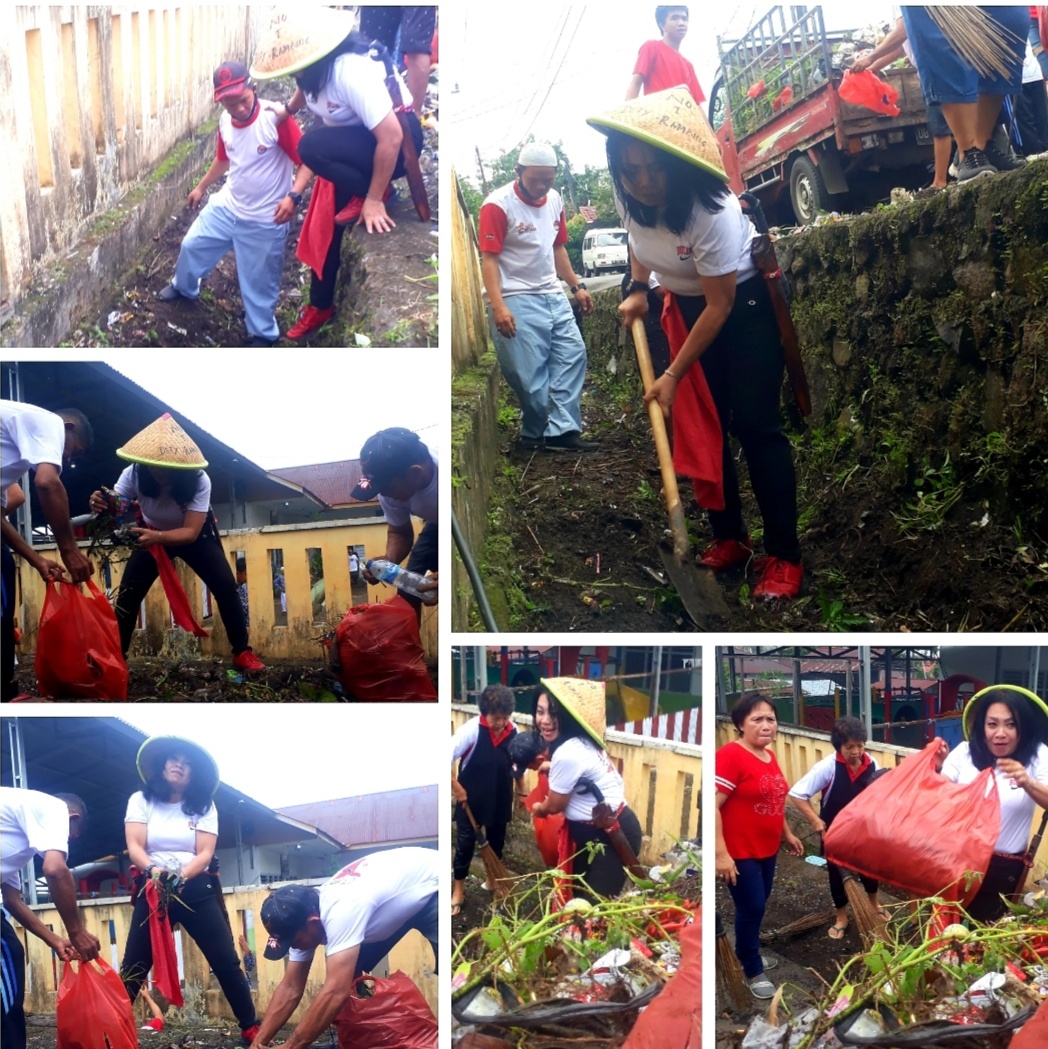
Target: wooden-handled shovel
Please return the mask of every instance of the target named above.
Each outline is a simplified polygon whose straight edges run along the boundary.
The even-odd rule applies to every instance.
[[[729,613],[723,594],[711,571],[688,561],[691,543],[688,534],[662,408],[656,399],[652,399],[647,405],[660,467],[664,495],[673,541],[672,551],[663,542],[657,548],[667,573],[687,611],[697,625],[702,626],[712,619],[726,619]],[[645,394],[650,390],[655,380],[647,338],[642,318],[632,322],[631,331]]]

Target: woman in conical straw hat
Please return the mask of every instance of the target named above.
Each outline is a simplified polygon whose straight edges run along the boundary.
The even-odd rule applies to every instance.
[[[675,470],[693,478],[697,502],[706,509],[714,539],[701,556],[701,563],[716,571],[747,567],[754,555],[743,516],[729,433],[740,441],[763,522],[765,557],[756,560],[753,596],[760,600],[792,599],[798,595],[803,576],[797,531],[796,484],[789,442],[783,431],[779,407],[785,359],[769,291],[750,254],[755,230],[728,186],[715,136],[699,106],[684,88],[673,88],[633,100],[587,121],[607,136],[608,163],[631,249],[631,285],[620,310],[625,325],[646,316],[649,279],[653,274],[666,294],[662,322],[670,344],[671,364],[656,380],[644,400],[656,399],[673,425]]]
[[[593,825],[593,809],[599,799],[581,780],[594,785],[610,808],[635,855],[641,847],[642,831],[637,817],[625,802],[623,780],[605,751],[606,712],[604,683],[574,678],[542,678],[534,707],[534,724],[550,751],[548,797],[531,808],[533,817],[562,813],[566,816],[559,849],[560,868],[583,879],[585,885],[576,885],[574,893],[583,896],[613,896],[621,891],[627,879],[623,865],[611,844],[608,832]],[[591,842],[605,846],[591,855],[585,846]]]
[[[132,639],[141,603],[160,574],[178,624],[200,636],[208,636],[195,622],[170,560],[179,558],[198,575],[216,601],[233,653],[233,666],[244,671],[263,671],[264,665],[249,647],[247,625],[231,566],[224,555],[210,503],[211,482],[204,469],[208,465],[196,443],[167,412],[129,440],[116,454],[131,463],[121,474],[113,488],[117,495],[138,503],[141,525],[129,529],[138,542],[125,568],[115,606],[125,658]],[[107,496],[98,490],[90,495],[90,510],[99,514],[108,508]]]
[[[301,161],[318,176],[297,253],[313,269],[309,302],[287,337],[303,339],[327,322],[334,313],[334,294],[345,225],[362,224],[368,232],[388,232],[396,226],[385,209],[390,181],[405,174],[401,146],[404,133],[386,83],[387,70],[381,54],[373,58],[366,39],[354,30],[355,15],[326,7],[297,11],[277,7],[257,49],[250,73],[260,79],[293,75],[297,89],[284,105],[289,115],[308,109],[320,122],[298,142]],[[417,150],[422,149],[422,131],[416,114],[409,113],[406,121]],[[392,73],[404,107],[412,107],[412,97],[394,69]]]

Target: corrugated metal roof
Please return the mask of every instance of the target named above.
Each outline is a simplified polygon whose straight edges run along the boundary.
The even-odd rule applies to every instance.
[[[270,471],[273,476],[306,489],[330,508],[338,508],[355,505],[362,505],[361,501],[353,499],[350,494],[361,479],[360,460],[345,460],[336,462],[281,468]]]
[[[438,789],[436,784],[286,807],[276,810],[282,815],[315,826],[349,847],[433,838],[438,838]]]

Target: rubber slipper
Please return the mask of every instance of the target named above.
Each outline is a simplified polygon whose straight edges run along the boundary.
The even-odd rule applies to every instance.
[[[451,915],[452,919],[457,918],[460,914],[465,901],[451,902]]]
[[[836,924],[828,930],[828,937],[837,941],[842,940],[848,927],[847,925],[843,926]]]
[[[891,916],[887,909],[882,907],[876,911],[877,915],[879,919],[886,923],[891,920]]]

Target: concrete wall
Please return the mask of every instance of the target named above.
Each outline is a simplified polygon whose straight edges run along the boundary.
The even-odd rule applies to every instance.
[[[221,532],[225,553],[234,571],[238,551],[246,557],[250,621],[249,638],[261,657],[324,660],[324,651],[314,639],[336,626],[351,605],[386,600],[396,591],[386,584],[351,587],[347,548],[363,545],[367,557],[383,556],[386,546],[386,526],[383,520],[366,519],[359,522],[279,526]],[[204,586],[195,574],[176,559],[175,567],[199,623],[212,634],[198,642],[202,655],[230,655],[231,648],[216,607],[204,606]],[[155,654],[161,650],[170,627],[170,609],[160,583],[155,583],[145,600],[145,624],[134,640],[131,654]],[[45,585],[37,573],[21,564],[19,569],[20,597],[23,624],[38,624],[45,594]],[[273,591],[270,551],[282,550],[287,600],[286,623],[277,624],[280,608]],[[321,550],[326,594],[323,607],[318,610],[311,599],[308,550]],[[423,647],[429,659],[435,659],[438,651],[437,607],[423,609],[421,632]],[[105,587],[115,594],[126,562],[113,565]],[[29,629],[20,658],[31,659],[36,631]],[[53,548],[40,547],[45,556],[57,557]],[[204,618],[201,613],[206,609],[215,613]]]
[[[672,848],[678,840],[697,837],[700,833],[699,806],[703,747],[691,744],[677,743],[610,730],[606,734],[607,752],[623,777],[627,802],[639,819],[644,836],[639,857],[642,863],[657,864],[662,853]],[[452,708],[452,732],[477,713],[476,707],[456,704]],[[521,790],[530,791],[536,784],[536,774],[528,771],[523,780]],[[520,727],[531,728],[531,718],[525,715],[514,715],[514,720]]]
[[[776,758],[789,784],[794,784],[820,759],[834,753],[828,734],[806,729],[780,725],[774,748]],[[885,744],[870,743],[866,749],[882,768],[894,768],[915,751],[911,749]],[[718,748],[738,738],[737,734],[729,718],[718,715],[716,723],[716,744]],[[1034,858],[1034,864],[1029,880],[1034,881],[1048,873],[1048,835]],[[1040,817],[1038,813],[1035,822],[1039,823]]]
[[[266,1008],[285,970],[285,961],[268,961],[261,954],[266,934],[258,915],[271,886],[263,888],[239,888],[225,890],[225,901],[234,937],[244,933],[256,956],[257,989],[254,998],[260,1013]],[[53,952],[41,939],[31,935],[11,920],[27,951],[26,1013],[54,1013],[57,987],[61,976],[61,966]],[[102,957],[117,969],[127,939],[132,911],[129,899],[125,897],[84,901],[80,905],[87,930],[97,936],[102,944]],[[427,941],[413,930],[390,953],[387,959],[388,970],[376,966],[376,976],[399,970],[405,972],[421,990],[433,1011],[437,1014],[437,983],[432,952]],[[205,960],[190,937],[179,931],[175,939],[181,941],[183,987],[203,989],[206,1016],[230,1020],[235,1019]],[[290,1020],[297,1023],[323,983],[325,974],[323,948],[315,956],[302,1002]],[[48,905],[34,907],[45,925],[62,932],[63,926],[57,911]]]
[[[0,194],[0,279],[9,305],[15,305],[43,273],[46,266],[70,248],[94,218],[115,204],[133,183],[200,124],[216,116],[210,74],[228,56],[249,61],[264,7],[164,3],[107,7],[90,5],[13,5],[4,12],[9,26],[0,43],[0,93],[7,102],[0,110],[0,139],[5,145],[5,170],[10,180],[20,173],[24,191]]]

